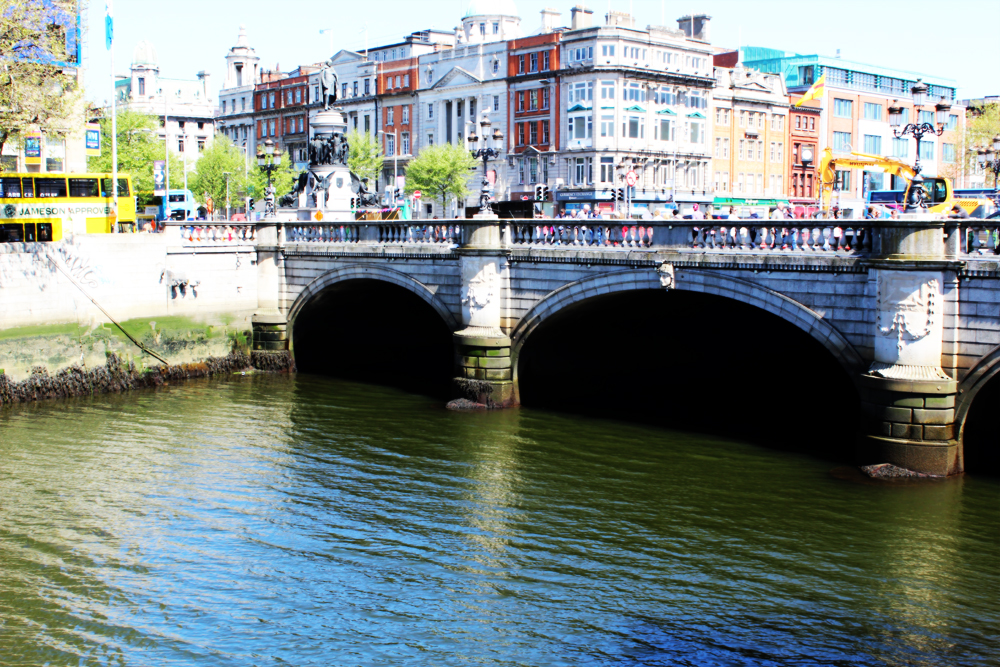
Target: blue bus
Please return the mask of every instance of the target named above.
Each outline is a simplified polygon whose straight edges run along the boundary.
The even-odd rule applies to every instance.
[[[189,190],[175,189],[177,190],[169,190],[168,194],[169,206],[170,210],[169,217],[175,220],[194,220],[198,218],[200,206],[195,199],[193,193]],[[159,218],[162,220],[168,217],[161,198],[160,203]]]

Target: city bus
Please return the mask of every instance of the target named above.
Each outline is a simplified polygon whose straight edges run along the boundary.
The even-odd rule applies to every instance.
[[[112,176],[105,173],[55,174],[0,173],[0,242],[49,242],[62,240],[66,234],[111,233],[116,220],[113,211]],[[118,219],[119,229],[136,224],[136,205],[131,177],[124,174],[118,174]]]

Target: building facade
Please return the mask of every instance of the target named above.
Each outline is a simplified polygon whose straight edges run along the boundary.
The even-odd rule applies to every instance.
[[[788,177],[789,187],[788,191],[789,201],[795,211],[801,206],[804,214],[814,213],[819,204],[819,181],[818,162],[820,158],[819,136],[821,116],[821,109],[818,101],[810,100],[796,107],[803,95],[790,95],[789,144],[791,148]]]
[[[924,176],[952,175],[958,164],[959,137],[964,127],[965,112],[956,99],[956,82],[949,79],[817,55],[803,55],[759,47],[742,47],[740,56],[746,66],[782,76],[791,95],[803,95],[821,77],[825,77],[824,92],[817,99],[820,112],[818,136],[819,144],[818,159],[825,148],[830,147],[835,155],[848,155],[853,152],[897,159],[910,164],[914,163],[918,154]],[[869,190],[904,188],[905,183],[876,169],[838,169],[834,191],[834,199],[842,209],[860,212]],[[943,136],[926,135],[918,146],[912,137],[895,138],[888,122],[888,107],[895,105],[903,107],[904,123],[935,122],[934,104],[942,100],[953,106]],[[929,105],[918,109],[913,106],[911,89],[918,79],[929,85]]]
[[[662,207],[678,207],[687,212],[695,203],[710,204],[714,198],[710,176],[709,118],[711,113],[711,93],[714,85],[712,50],[709,44],[709,17],[702,15],[681,17],[677,29],[653,26],[639,30],[630,14],[609,11],[602,26],[592,25],[592,12],[579,6],[573,8],[570,29],[561,36],[560,120],[566,131],[562,136],[555,170],[550,170],[556,201],[568,210],[588,204],[603,211],[613,210],[612,189],[625,186],[624,177],[629,170],[635,170],[639,181],[630,193],[634,212]]]
[[[255,112],[254,91],[260,77],[259,64],[260,60],[255,51],[249,44],[244,26],[240,26],[237,42],[226,55],[226,73],[223,87],[219,92],[219,112],[217,120],[217,131],[229,138],[233,144],[243,149],[248,166],[253,160],[256,150],[257,133],[254,116]]]
[[[712,174],[716,208],[772,207],[781,202],[787,203],[786,189],[789,160],[789,103],[782,79],[778,76],[739,66],[732,68],[715,68],[716,82],[713,94]]]
[[[142,40],[134,50],[129,76],[119,78],[114,86],[118,107],[145,112],[159,117],[161,126],[160,139],[166,142],[167,148],[181,157],[187,170],[191,168],[214,136],[217,110],[209,73],[205,71],[199,72],[195,80],[161,77],[156,50],[148,40]]]

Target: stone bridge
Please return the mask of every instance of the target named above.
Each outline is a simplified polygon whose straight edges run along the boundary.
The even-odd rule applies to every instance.
[[[256,228],[258,314],[253,318],[256,349],[296,349],[311,316],[337,307],[323,296],[361,284],[378,284],[415,295],[452,334],[456,382],[468,396],[500,408],[520,403],[519,363],[526,341],[562,313],[595,300],[638,291],[673,291],[713,295],[705,307],[726,309],[725,303],[740,302],[791,325],[815,341],[847,375],[858,394],[859,463],[890,463],[918,472],[943,476],[964,471],[963,432],[967,414],[977,394],[1000,369],[1000,274],[996,229],[917,217],[905,220],[841,221],[844,226],[788,227],[743,226],[750,221],[653,221],[624,226],[618,221],[532,220],[440,220],[413,222],[261,222]],[[788,382],[809,384],[813,358],[783,359],[772,350],[739,350],[737,358],[761,360],[763,368],[792,369]],[[371,312],[396,308],[389,292],[367,306]],[[608,353],[641,360],[644,351],[613,350]],[[708,354],[705,363],[725,364],[726,355]],[[401,321],[393,325],[405,337],[409,323]],[[739,349],[739,325],[733,326],[734,343]]]

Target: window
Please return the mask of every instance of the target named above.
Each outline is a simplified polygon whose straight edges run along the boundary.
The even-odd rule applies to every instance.
[[[853,118],[853,101],[836,98],[834,100],[834,117]]]
[[[550,71],[550,51],[546,51],[542,53],[542,71]]]
[[[516,96],[517,104],[517,111],[520,112],[524,111],[525,107],[525,95],[524,91],[518,91]]]
[[[942,161],[946,163],[954,163],[956,160],[956,155],[955,144],[943,143],[942,146]]]
[[[934,123],[934,112],[930,111],[923,111],[923,110],[919,112],[919,123],[923,124],[925,123],[933,125]]]
[[[401,88],[402,86],[401,76],[397,75],[395,78],[395,88]]]
[[[273,109],[275,105],[275,92],[274,94],[273,92],[269,94],[269,107]]]
[[[756,179],[756,194],[764,194],[763,174],[758,173]]]
[[[746,143],[744,139],[740,139],[738,149],[738,160],[744,160],[745,152],[745,143]]]
[[[615,56],[615,45],[602,45],[602,56]]]
[[[644,138],[644,124],[645,118],[638,116],[628,116],[623,122],[623,136],[630,138]]]
[[[185,146],[184,141],[183,139],[179,139],[178,142],[178,152],[183,153],[185,150]]]
[[[404,74],[403,77],[402,83],[403,87],[407,87],[407,89],[410,85],[410,78],[409,74]]]
[[[386,134],[386,156],[395,156],[395,136],[392,134]]]
[[[469,102],[469,115],[470,121],[474,121],[476,114],[476,100],[472,98]]]
[[[494,95],[493,98],[493,109],[494,113],[499,111],[500,101],[500,96],[498,95]]]
[[[427,107],[428,113],[427,115],[428,119],[433,119],[434,115],[434,107],[433,103],[428,103]]]
[[[801,129],[801,124],[802,118],[800,115],[796,115],[795,118],[795,128],[797,129]]]
[[[714,156],[717,158],[721,158],[722,146],[722,138],[716,136],[715,143],[715,152]],[[718,179],[718,171],[717,173],[717,181]]]
[[[835,178],[835,189],[843,191],[851,191],[851,172],[847,170],[837,170]]]
[[[549,108],[549,101],[550,91],[547,87],[542,89],[542,104],[541,109],[545,110]]]
[[[401,107],[401,124],[409,124],[409,105],[405,105]]]
[[[529,95],[529,102],[528,109],[533,111],[539,108],[539,89],[533,89],[528,91]]]
[[[486,34],[486,23],[482,21],[479,25],[480,33],[483,36],[487,35]]]
[[[410,136],[408,132],[402,132],[401,135],[401,155],[410,155]]]
[[[757,161],[763,162],[764,140],[757,141]]]
[[[576,158],[575,163],[575,175],[574,184],[578,185],[582,185],[586,184],[586,161],[582,158]]]
[[[242,98],[241,99],[241,111],[245,111],[246,109],[246,98],[244,97]]]
[[[304,117],[300,116],[298,120],[298,132],[304,132]]]
[[[869,120],[882,121],[882,104],[870,103],[866,102],[864,105],[864,118]]]
[[[593,97],[593,81],[589,82],[581,82],[572,84],[570,88],[570,103],[592,101]]]
[[[517,56],[518,62],[518,73],[522,75],[525,71],[525,59],[524,55]]]
[[[600,182],[605,183],[614,183],[614,172],[613,157],[600,157]]]
[[[671,119],[661,118],[658,123],[653,126],[657,131],[658,136],[656,138],[662,141],[672,141],[676,140],[675,133],[675,124]]]
[[[704,140],[703,124],[700,122],[690,122],[690,143],[702,143]]]
[[[725,138],[723,142],[723,158],[729,158],[730,154],[730,138]]]
[[[370,79],[365,78],[364,83],[364,95],[367,95],[366,96],[370,94]]]
[[[601,137],[610,137],[614,136],[614,114],[605,114],[601,116],[601,122],[600,129]]]
[[[227,103],[224,99],[222,103],[222,114],[226,114],[227,112]]]
[[[292,104],[293,98],[293,94],[292,90],[288,90],[286,96],[287,100],[287,104]]]
[[[370,116],[365,114],[364,119],[364,130],[366,133],[370,133]]]
[[[85,178],[69,178],[69,193],[70,197],[99,197],[98,182],[96,178],[91,179]],[[17,185],[17,179],[4,179],[11,180]],[[17,197],[20,197],[20,190],[18,187]]]
[[[542,144],[550,144],[550,120],[542,120]]]
[[[534,146],[538,144],[538,125],[536,122],[528,123],[529,129],[529,138],[530,144]]]
[[[358,92],[359,88],[358,85],[358,81],[354,81],[353,84],[353,96],[358,96]]]
[[[765,123],[766,113],[762,112],[757,115],[757,129],[764,129]]]
[[[615,81],[601,81],[600,85],[601,87],[601,100],[615,100]]]
[[[500,23],[498,22],[494,22],[492,23],[493,33],[495,35],[500,33]]]
[[[204,152],[206,145],[206,141],[203,139],[199,139],[197,142],[197,148],[199,153],[200,153]]]
[[[464,100],[460,100],[456,102],[456,114],[457,118],[461,118],[463,114]]]
[[[67,197],[67,187],[65,178],[35,178],[35,196],[39,198],[44,198]],[[23,196],[31,198],[28,186],[30,179],[24,179],[25,191]]]
[[[851,133],[847,132],[835,132],[833,134],[833,150],[837,152],[851,152]]]
[[[146,94],[145,89],[145,81],[144,77],[138,77],[138,95],[143,96]]]
[[[919,141],[919,158],[926,160],[935,160],[935,145],[933,141]]]
[[[343,82],[342,87],[342,92],[341,96],[342,98],[346,98],[348,94],[348,84]],[[316,97],[318,100],[319,94],[318,96],[318,91],[317,89]]]
[[[739,127],[744,128],[747,124],[747,120],[748,112],[744,110],[740,112]]]
[[[581,116],[570,117],[569,121],[569,137],[572,139],[589,139],[592,135],[592,121],[590,116]]]
[[[953,131],[957,129],[958,125],[958,115],[950,114],[946,126],[946,130]]]
[[[645,87],[638,82],[627,82],[624,84],[623,97],[624,100],[639,102],[646,102],[646,94]]]
[[[737,177],[735,193],[738,194],[742,194],[744,191],[744,173],[740,172],[742,173],[738,173]]]
[[[538,72],[538,52],[534,52],[529,55],[529,72]]]
[[[522,147],[525,143],[525,123],[516,123],[517,133],[517,145]]]
[[[864,152],[873,155],[882,155],[881,148],[881,141],[882,137],[878,135],[866,135],[864,137]]]
[[[777,142],[777,161],[779,162],[783,162],[783,143],[779,142],[778,144]],[[780,175],[779,178],[780,180]]]
[[[427,135],[427,145],[430,146],[434,145],[434,137],[433,133],[431,133]]]
[[[776,142],[770,142],[770,161],[773,162],[776,160],[777,149],[776,148]]]
[[[814,131],[815,129],[815,117],[810,117],[809,120],[809,130]]]
[[[387,125],[394,125],[394,107],[387,107],[387,111],[386,122]]]
[[[524,185],[525,181],[525,159],[522,157],[517,159],[518,165],[518,169],[519,183]]]

